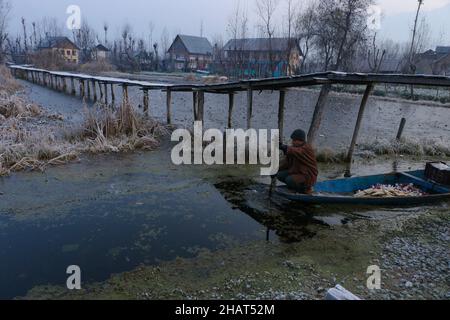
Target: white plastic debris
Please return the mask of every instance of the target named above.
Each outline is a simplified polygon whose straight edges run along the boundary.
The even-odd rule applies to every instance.
[[[332,301],[336,301],[355,300],[362,300],[338,284],[336,287],[329,290],[328,291],[325,300]]]

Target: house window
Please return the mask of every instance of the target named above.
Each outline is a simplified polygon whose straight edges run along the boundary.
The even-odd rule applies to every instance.
[[[67,50],[66,53],[66,54],[70,56],[72,54],[71,50]]]

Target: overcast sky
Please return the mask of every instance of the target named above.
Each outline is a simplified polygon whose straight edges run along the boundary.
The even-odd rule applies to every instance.
[[[154,41],[159,41],[162,29],[166,27],[171,37],[179,33],[199,35],[202,22],[205,36],[213,38],[220,33],[226,41],[228,37],[226,29],[228,19],[235,6],[236,0],[129,0],[125,1],[97,0],[10,0],[13,7],[10,19],[11,32],[16,33],[20,31],[20,17],[25,17],[28,22],[37,21],[46,16],[58,18],[63,26],[67,18],[66,10],[69,5],[78,5],[82,11],[82,17],[87,20],[89,24],[99,31],[106,21],[110,26],[110,35],[118,33],[121,28],[125,23],[129,23],[137,36],[147,39],[150,21],[155,25],[155,32]],[[414,17],[414,12],[417,6],[417,0],[377,0],[383,12],[381,36],[398,41],[406,41],[409,36]],[[450,45],[450,0],[425,0],[423,15],[427,17],[432,33],[431,46],[438,42],[445,45]],[[254,0],[241,0],[242,4],[248,8],[251,25],[250,35],[256,35],[256,28],[257,18],[254,12]],[[277,16],[278,22],[283,20],[285,4],[286,0],[279,0]],[[298,5],[305,5],[309,0],[297,0]]]

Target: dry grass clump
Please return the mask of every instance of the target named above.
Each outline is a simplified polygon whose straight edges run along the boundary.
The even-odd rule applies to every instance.
[[[16,95],[12,95],[4,91],[0,91],[0,120],[4,120],[10,118],[17,118],[36,117],[42,115],[42,108],[35,104],[29,103],[22,98]]]
[[[337,152],[333,150],[330,148],[323,148],[319,150],[316,150],[316,158],[318,162],[323,163],[340,163],[345,162],[347,156],[345,152]]]
[[[0,127],[1,140],[0,141],[0,176],[7,175],[11,172],[27,170],[39,170],[43,171],[48,165],[59,165],[76,159],[77,153],[72,146],[66,143],[62,143],[56,140],[50,132],[43,129],[39,130],[28,130],[22,127],[18,120],[14,119]]]
[[[160,138],[170,133],[169,128],[160,124],[151,118],[136,113],[131,105],[125,104],[117,110],[113,110],[105,106],[99,105],[92,109],[85,109],[85,121],[57,139],[48,127],[40,128],[36,127],[28,128],[21,118],[9,118],[0,127],[0,176],[9,174],[11,172],[27,170],[43,170],[51,165],[60,165],[77,159],[80,154],[87,153],[99,154],[97,153],[126,152],[136,150],[154,150],[160,146]]]
[[[22,87],[15,79],[12,75],[9,69],[4,65],[0,65],[0,91],[4,92],[7,94],[13,94],[17,92],[22,89]]]
[[[143,115],[137,114],[134,109],[130,104],[122,104],[117,111],[103,105],[98,105],[92,109],[85,109],[85,120],[81,128],[77,128],[67,135],[68,140],[81,145],[84,151],[92,153],[123,152],[137,150],[153,150],[159,147],[160,143],[158,139],[169,134],[169,129],[152,119]]]
[[[371,151],[378,155],[399,155],[422,156],[431,156],[450,157],[450,147],[441,142],[427,139],[421,140],[401,139],[400,141],[394,140],[376,140],[373,142],[360,144],[359,149],[367,151]]]

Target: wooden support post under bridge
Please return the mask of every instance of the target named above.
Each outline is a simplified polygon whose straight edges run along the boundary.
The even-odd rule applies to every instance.
[[[317,136],[323,116],[323,113],[328,99],[329,93],[331,90],[331,84],[325,84],[322,88],[316,105],[313,117],[309,131],[308,136],[308,143],[314,145],[316,141]]]
[[[374,88],[374,84],[369,84],[366,88],[360,107],[353,136],[351,144],[348,153],[346,161],[347,162],[347,166],[345,174],[345,177],[351,177],[351,168],[353,160],[353,155],[356,145],[364,114],[368,100]]]
[[[122,85],[123,89],[123,102],[124,104],[128,104],[129,102],[128,90],[128,86],[126,85]]]
[[[79,83],[80,97],[83,98],[84,96],[84,81],[80,79],[79,78]]]
[[[145,115],[149,115],[149,90],[145,88],[143,90],[143,110]]]
[[[204,120],[204,114],[205,96],[205,92],[203,91],[199,91],[198,94],[197,101],[198,105],[197,112],[197,120],[203,122]]]
[[[167,90],[166,95],[166,100],[167,118],[167,124],[171,125],[170,124],[172,123],[171,116],[171,110],[172,98],[172,94],[170,90]]]
[[[280,137],[279,135],[280,142],[283,142],[284,140],[284,117],[285,105],[285,101],[286,91],[284,90],[280,90],[279,93],[279,100],[278,119],[278,125],[279,131]]]
[[[94,103],[96,103],[98,98],[97,99],[97,94],[96,81],[94,80],[91,81],[93,92],[93,99]]]
[[[250,129],[252,125],[252,121],[253,105],[253,90],[250,88],[248,88],[247,91],[247,129]]]
[[[198,93],[197,91],[193,91],[193,107],[194,121],[197,121],[198,119]]]
[[[88,80],[86,80],[87,94],[87,100],[90,101],[91,99],[91,90],[90,81]]]
[[[112,105],[114,108],[115,104],[115,98],[114,85],[112,82],[110,86],[111,91],[111,95]]]
[[[99,81],[98,84],[100,95],[100,102],[103,103],[104,97],[103,88],[101,83]]]
[[[71,79],[71,94],[74,96],[76,96],[76,93],[75,80],[72,76]]]
[[[108,105],[108,87],[106,82],[102,85],[104,85],[104,99],[105,105]]]
[[[232,127],[232,115],[234,107],[235,95],[235,93],[233,92],[231,92],[228,94],[229,98],[229,102],[228,115],[228,119],[227,126],[230,130]]]

